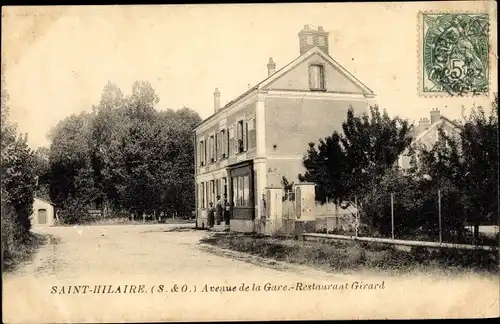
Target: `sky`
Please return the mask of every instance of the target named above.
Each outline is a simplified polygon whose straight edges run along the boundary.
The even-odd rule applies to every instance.
[[[393,116],[397,115],[414,120],[429,116],[431,108],[437,108],[450,119],[461,118],[461,106],[490,105],[492,95],[480,97],[421,97],[418,93],[419,45],[417,13],[422,10],[486,11],[492,13],[491,39],[495,42],[492,47],[496,52],[496,4],[492,2],[449,2],[399,3],[381,3],[188,5],[156,6],[2,7],[2,60],[4,64],[11,120],[17,124],[20,131],[28,133],[28,142],[33,148],[50,145],[46,135],[59,121],[72,114],[91,110],[93,105],[98,104],[104,85],[109,81],[118,85],[125,94],[130,94],[134,80],[142,80],[151,82],[160,99],[157,109],[190,107],[205,118],[213,114],[213,92],[216,87],[221,91],[221,105],[232,100],[267,76],[267,62],[271,56],[279,69],[299,55],[298,32],[307,24],[322,26],[329,34],[329,55],[376,93],[376,103]],[[493,67],[490,77],[491,89],[497,89],[497,52],[491,54]]]

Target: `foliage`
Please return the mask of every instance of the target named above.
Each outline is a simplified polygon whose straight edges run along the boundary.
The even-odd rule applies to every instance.
[[[69,117],[58,125],[52,133],[52,144],[50,149],[51,181],[51,198],[62,209],[61,213],[67,222],[83,222],[88,208],[102,209],[107,213],[131,213],[137,215],[165,212],[181,214],[190,214],[194,204],[194,151],[191,131],[201,120],[198,114],[187,108],[176,110],[156,111],[155,107],[159,100],[154,90],[148,82],[137,82],[133,84],[131,96],[127,96],[115,85],[111,83],[105,84],[99,105],[93,107],[92,113]]]
[[[482,107],[473,107],[469,116],[465,116],[458,133],[447,132],[441,126],[438,130],[438,140],[430,147],[409,142],[409,127],[406,121],[389,118],[371,110],[371,121],[366,115],[358,119],[349,113],[343,125],[343,134],[336,133],[319,142],[317,150],[312,142],[303,161],[307,171],[305,175],[299,175],[299,180],[317,182],[317,200],[324,201],[326,197],[338,203],[347,200],[352,203],[353,196],[357,198],[362,223],[368,226],[371,235],[389,236],[392,228],[392,215],[394,215],[395,235],[400,238],[411,238],[418,234],[438,239],[440,218],[443,241],[462,241],[466,231],[465,226],[467,222],[474,224],[477,238],[479,224],[498,224],[498,119],[497,115],[498,100],[496,95],[489,115]],[[406,150],[411,158],[411,168],[402,170],[395,166],[396,157]],[[391,194],[395,200],[391,210]]]
[[[2,64],[1,83],[1,105],[0,110],[1,114],[0,141],[0,169],[1,187],[0,191],[1,203],[1,241],[2,263],[9,264],[21,254],[23,247],[29,243],[30,235],[29,231],[31,226],[30,217],[32,210],[36,182],[35,173],[35,161],[34,154],[27,145],[27,136],[18,134],[16,125],[12,124],[9,119],[8,94],[5,85],[4,67]]]
[[[309,148],[303,162],[307,172],[303,175],[299,175],[299,181],[308,181],[316,183],[316,199],[321,202],[325,202],[326,198],[339,204],[347,201],[354,205],[356,201],[361,211],[362,218],[370,218],[373,226],[377,211],[371,202],[377,199],[376,186],[381,180],[387,169],[392,167],[401,153],[407,148],[411,141],[410,133],[411,127],[407,121],[400,118],[390,118],[386,111],[382,111],[376,106],[370,108],[370,114],[355,116],[352,108],[348,110],[347,117],[342,125],[343,133],[336,132],[320,141],[317,146],[313,143],[309,143]]]
[[[421,155],[422,168],[430,177],[434,185],[453,198],[454,209],[457,214],[466,214],[461,216],[463,225],[467,219],[467,222],[474,224],[476,237],[478,233],[479,224],[493,224],[498,223],[498,120],[497,112],[498,106],[498,98],[496,94],[491,111],[488,115],[482,107],[473,107],[469,116],[464,116],[464,120],[460,128],[460,134],[458,138],[447,135],[442,129],[439,134],[440,140],[429,150],[424,150]]]

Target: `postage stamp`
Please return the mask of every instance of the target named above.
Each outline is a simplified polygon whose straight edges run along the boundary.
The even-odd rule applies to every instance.
[[[431,13],[421,12],[419,16],[420,21],[419,28],[419,58],[420,62],[419,71],[419,91],[421,95],[437,96],[441,95],[452,96],[475,95],[487,93],[489,88],[489,16],[485,13]]]

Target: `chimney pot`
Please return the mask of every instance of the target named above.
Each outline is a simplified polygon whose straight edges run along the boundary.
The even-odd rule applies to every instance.
[[[318,31],[324,31],[323,27],[322,26],[318,26]]]
[[[268,71],[268,77],[275,73],[276,65],[273,60],[272,58],[273,57],[269,58],[269,61],[267,65]]]
[[[220,108],[220,93],[218,89],[219,88],[215,88],[214,95],[214,113],[218,113],[217,112]]]

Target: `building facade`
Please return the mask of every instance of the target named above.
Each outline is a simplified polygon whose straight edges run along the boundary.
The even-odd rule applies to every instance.
[[[298,174],[304,172],[302,159],[308,148],[308,144],[332,134],[335,130],[339,131],[350,107],[358,114],[365,113],[374,100],[374,93],[336,62],[328,53],[328,33],[321,27],[316,28],[307,25],[298,33],[300,56],[277,71],[272,57],[267,65],[268,77],[223,107],[220,107],[220,93],[217,88],[214,93],[214,113],[194,129],[196,171],[196,227],[202,228],[207,226],[207,208],[216,202],[216,197],[226,195],[231,206],[230,231],[254,232],[256,221],[266,217],[266,188],[280,187],[284,176],[291,182],[297,182]]]
[[[35,198],[33,204],[33,212],[31,216],[31,222],[32,226],[54,226],[56,219],[56,212],[53,204],[50,202],[40,198]]]
[[[447,136],[452,136],[456,139],[459,139],[460,129],[457,122],[451,120],[441,114],[439,109],[435,108],[430,111],[430,118],[420,118],[419,123],[414,126],[412,135],[413,139],[411,145],[413,147],[417,150],[415,158],[418,164],[418,151],[424,149],[429,150],[439,141],[439,130],[442,129]],[[409,148],[398,157],[398,166],[404,170],[411,168],[411,157],[409,154]]]

